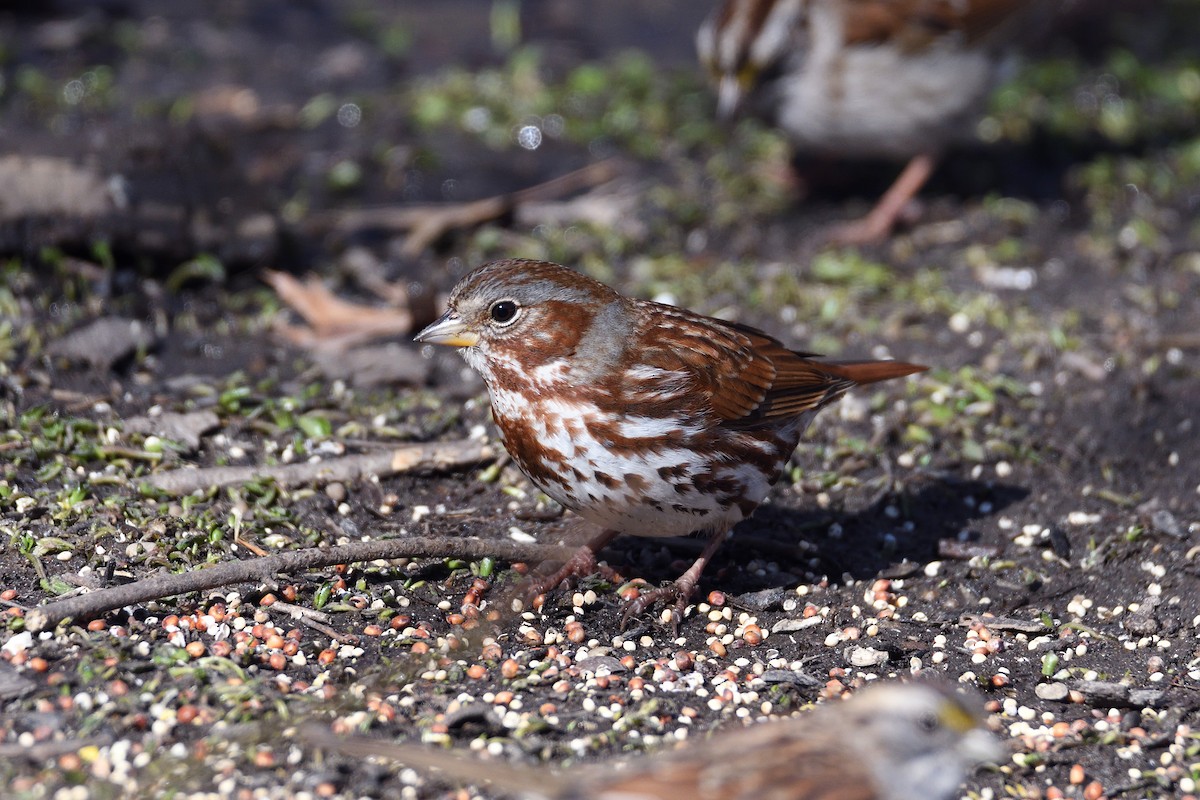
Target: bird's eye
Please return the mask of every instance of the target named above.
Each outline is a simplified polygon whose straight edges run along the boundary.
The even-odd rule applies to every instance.
[[[513,300],[501,300],[492,304],[489,311],[492,320],[501,325],[507,325],[513,322],[518,315],[519,307]]]
[[[921,716],[918,720],[918,724],[921,729],[926,732],[931,733],[937,730],[940,726],[941,722],[937,714],[929,713]]]

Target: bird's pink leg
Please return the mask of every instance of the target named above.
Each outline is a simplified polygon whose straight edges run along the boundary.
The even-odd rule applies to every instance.
[[[573,584],[576,579],[600,572],[609,578],[615,573],[610,569],[598,567],[596,559],[597,554],[620,534],[613,530],[605,530],[579,548],[558,570],[548,575],[532,578],[525,591],[528,606],[532,606],[535,598],[540,595],[566,584]]]
[[[866,244],[880,241],[889,235],[901,213],[928,180],[936,165],[936,158],[929,154],[920,154],[912,158],[901,173],[868,214],[857,220],[834,226],[829,233],[829,239],[840,244]]]
[[[698,584],[699,578],[708,563],[727,537],[727,532],[718,532],[711,535],[701,554],[685,572],[671,584],[646,591],[626,603],[622,615],[622,630],[626,627],[630,620],[643,613],[653,605],[661,600],[676,600],[673,610],[672,627],[676,634],[685,609]]]

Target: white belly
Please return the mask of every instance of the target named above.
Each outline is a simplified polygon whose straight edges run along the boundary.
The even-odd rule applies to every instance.
[[[804,68],[781,79],[777,109],[778,123],[801,148],[855,157],[907,158],[920,153],[935,152],[953,140],[967,136],[984,105],[998,69],[993,54],[977,51],[966,52],[949,46],[934,49],[923,55],[904,53],[890,47],[876,45],[828,53],[817,47],[808,53]]]
[[[628,416],[619,422],[618,435],[636,445],[613,448],[611,442],[598,441],[583,421],[600,413],[594,405],[583,401],[566,401],[540,398],[530,401],[521,394],[498,390],[491,393],[496,416],[518,413],[531,424],[535,438],[553,457],[544,460],[558,480],[539,479],[538,470],[526,467],[518,444],[507,440],[503,426],[500,430],[507,450],[544,493],[585,519],[604,528],[640,536],[673,536],[729,529],[744,518],[745,501],[755,505],[765,498],[771,485],[761,471],[740,463],[700,464],[686,445],[698,431],[681,429],[676,423]],[[739,491],[712,491],[713,482],[732,478]],[[780,460],[773,474],[783,467]],[[700,491],[698,483],[710,491]]]

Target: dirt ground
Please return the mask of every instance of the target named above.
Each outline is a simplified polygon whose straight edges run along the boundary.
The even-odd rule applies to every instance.
[[[820,244],[826,225],[862,212],[898,167],[797,162],[778,134],[755,120],[719,126],[691,44],[708,2],[534,2],[59,2],[0,7],[0,605],[0,781],[7,797],[482,797],[397,765],[318,752],[296,734],[306,720],[378,736],[485,750],[493,757],[560,767],[652,752],[764,717],[799,713],[874,679],[925,675],[974,687],[1013,757],[978,772],[963,789],[968,797],[1189,797],[1200,780],[1200,546],[1200,3],[1076,2],[996,96],[977,138],[945,161],[914,219],[883,245],[845,250]],[[620,631],[620,587],[596,579],[520,615],[505,601],[528,567],[519,548],[575,536],[577,526],[497,454],[482,384],[453,353],[423,352],[409,341],[458,278],[479,262],[511,255],[559,260],[622,289],[761,327],[798,348],[844,357],[889,355],[932,365],[931,372],[847,398],[815,424],[772,496],[717,557],[677,638],[655,617]],[[251,569],[232,584],[145,599],[35,632],[33,609],[58,598],[242,561]],[[338,298],[379,308],[383,336],[352,342],[338,329],[312,329],[281,300],[271,271],[318,278]],[[296,550],[434,536],[442,548],[409,556],[256,575],[252,559]],[[697,552],[698,542],[621,538],[603,555],[627,580],[670,581]],[[460,455],[360,476],[346,465],[435,443]],[[171,484],[187,466],[248,468],[239,478],[194,489]],[[310,462],[342,472],[317,479],[288,470]],[[467,545],[494,542],[494,559]]]

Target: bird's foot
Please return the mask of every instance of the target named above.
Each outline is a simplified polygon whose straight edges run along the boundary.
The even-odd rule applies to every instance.
[[[604,533],[577,549],[559,569],[547,575],[532,577],[526,586],[524,592],[524,604],[526,608],[537,608],[543,605],[546,593],[556,590],[561,587],[569,588],[574,586],[578,579],[589,575],[598,574],[611,581],[620,580],[616,571],[604,564],[597,564],[597,553],[616,536],[615,532],[604,531]]]
[[[860,219],[835,225],[827,231],[824,238],[831,243],[843,245],[853,245],[877,243],[886,239],[891,233],[899,220],[907,216],[911,208],[919,208],[916,198],[917,193],[930,177],[937,162],[932,155],[922,154],[913,158],[869,213]]]
[[[638,596],[624,602],[621,618],[621,629],[625,630],[633,620],[642,615],[656,604],[663,601],[667,602],[674,601],[674,605],[671,611],[671,626],[673,635],[678,635],[678,630],[688,603],[696,589],[697,581],[690,577],[690,571],[668,585],[640,592]]]

